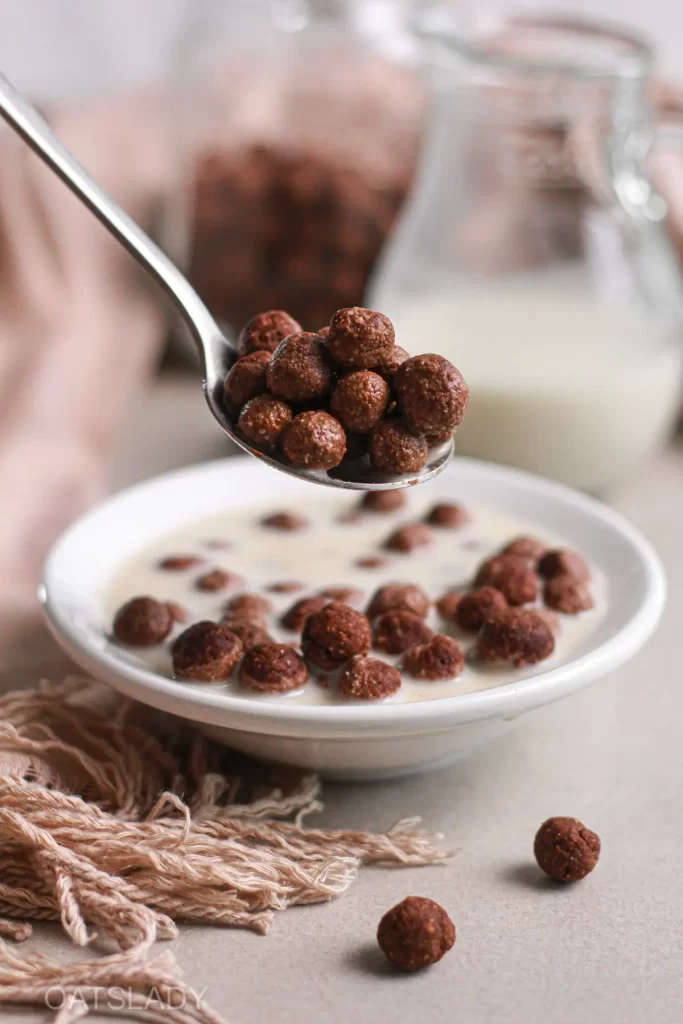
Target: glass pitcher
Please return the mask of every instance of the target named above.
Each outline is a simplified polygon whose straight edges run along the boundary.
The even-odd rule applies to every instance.
[[[456,452],[522,467],[603,494],[666,440],[680,405],[682,349],[681,275],[663,225],[667,208],[646,177],[645,166],[654,132],[645,97],[652,54],[643,42],[614,28],[567,18],[481,16],[467,22],[453,8],[430,8],[414,23],[424,47],[431,85],[430,120],[415,188],[394,237],[371,282],[368,303],[393,317],[400,344],[411,352],[441,351],[463,371],[472,392],[468,414],[456,437]]]

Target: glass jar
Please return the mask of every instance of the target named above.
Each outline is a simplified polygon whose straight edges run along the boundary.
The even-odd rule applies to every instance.
[[[435,350],[447,355],[463,371],[471,390],[468,414],[456,437],[456,451],[529,469],[599,493],[626,477],[667,438],[679,409],[682,354],[681,276],[663,225],[667,208],[643,171],[654,134],[645,93],[652,55],[640,40],[610,27],[566,18],[480,16],[468,22],[450,7],[423,12],[414,23],[422,40],[431,84],[431,107],[421,165],[411,199],[371,285],[369,304],[392,316],[400,344],[411,352]]]
[[[177,61],[176,143],[179,156],[177,186],[166,224],[166,245],[185,266],[192,281],[214,314],[228,327],[237,328],[258,311],[285,307],[307,330],[322,327],[337,308],[360,303],[369,273],[393,223],[412,177],[422,119],[423,81],[417,65],[415,42],[405,28],[407,0],[205,0],[194,6]]]

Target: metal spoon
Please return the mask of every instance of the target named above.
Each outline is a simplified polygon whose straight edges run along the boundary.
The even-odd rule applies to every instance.
[[[293,476],[319,484],[349,489],[370,490],[397,489],[423,482],[441,472],[453,454],[452,442],[430,449],[428,464],[419,474],[393,475],[378,473],[363,461],[344,460],[343,464],[327,472],[296,468],[251,446],[237,431],[223,404],[223,384],[228,370],[238,356],[234,342],[226,337],[199,296],[182,273],[161,250],[121,208],[106,194],[63,144],[32,105],[0,73],[0,115],[95,215],[109,231],[162,287],[172,301],[190,330],[199,351],[203,376],[203,389],[208,406],[223,430],[243,449],[273,468]]]

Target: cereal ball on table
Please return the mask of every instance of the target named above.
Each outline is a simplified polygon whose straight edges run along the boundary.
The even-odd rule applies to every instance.
[[[270,395],[263,394],[249,400],[242,409],[238,419],[237,428],[240,434],[255,447],[265,451],[271,451],[276,448],[286,427],[292,422],[293,416],[292,410],[284,401]]]
[[[321,398],[329,393],[332,379],[332,362],[326,345],[317,334],[306,332],[299,332],[288,337],[281,343],[273,354],[266,373],[267,385],[271,392],[277,396],[292,402]]]
[[[281,622],[282,627],[289,630],[297,632],[301,632],[306,621],[309,616],[320,610],[330,603],[330,599],[322,595],[317,595],[310,597],[302,598],[289,607],[282,617]]]
[[[330,602],[319,611],[309,616],[305,621],[302,637],[302,647],[305,656],[325,671],[330,671],[346,662],[353,656],[366,654],[370,650],[371,642],[371,633],[369,621],[363,614],[339,602]]]
[[[256,351],[238,360],[232,367],[226,377],[224,387],[226,402],[229,410],[236,412],[250,399],[266,391],[266,369],[270,361],[270,354],[265,351]]]
[[[394,378],[394,384],[399,406],[403,417],[411,428],[424,434],[450,436],[465,416],[469,395],[468,387],[458,369],[442,356],[431,354],[412,356],[400,365]]]
[[[388,514],[403,508],[407,503],[407,499],[403,490],[384,490],[380,491],[371,491],[363,495],[359,503],[359,508],[364,511],[382,514]]]
[[[451,679],[461,674],[464,669],[464,654],[459,644],[451,638],[437,633],[429,641],[409,649],[404,656],[403,663],[404,669],[415,678],[433,681]]]
[[[410,896],[387,912],[382,918],[378,927],[377,940],[381,950],[389,961],[400,970],[409,971],[419,970],[437,962],[453,947],[455,940],[455,928],[448,914],[440,905],[428,898]]]
[[[405,423],[397,419],[389,419],[380,422],[370,437],[369,455],[371,465],[378,471],[391,474],[416,473],[423,469],[428,459],[428,443],[422,435],[414,433]]]
[[[238,338],[238,352],[242,356],[258,351],[274,352],[282,340],[290,335],[301,331],[301,325],[285,312],[281,310],[271,310],[254,316],[243,328]]]
[[[536,834],[534,842],[534,854],[540,868],[551,878],[559,882],[576,882],[586,877],[595,867],[599,859],[601,844],[599,836],[585,826],[577,819],[569,817],[551,817],[543,823]]]
[[[405,553],[409,553],[416,549],[430,545],[433,541],[433,533],[429,526],[423,523],[413,523],[398,528],[386,540],[385,547],[390,550]]]
[[[495,613],[485,620],[477,637],[477,653],[482,660],[492,662],[510,662],[516,667],[532,665],[548,658],[553,652],[555,644],[553,633],[547,622],[534,611],[515,608],[511,608]]]
[[[593,599],[585,581],[570,575],[558,575],[547,580],[544,587],[544,600],[548,607],[565,614],[577,614],[592,609],[594,605]]]
[[[256,644],[247,651],[240,667],[239,677],[240,685],[258,692],[284,693],[299,688],[307,682],[308,672],[304,659],[290,645],[277,643]]]
[[[421,587],[415,584],[394,583],[381,586],[373,595],[367,609],[367,615],[370,620],[390,610],[401,610],[408,611],[424,619],[427,615],[431,604],[429,596]]]
[[[336,467],[342,460],[346,451],[346,436],[341,424],[334,417],[323,411],[306,411],[296,416],[283,432],[283,449],[286,457],[292,465],[313,470],[326,470]]]
[[[243,645],[240,639],[225,627],[210,621],[204,621],[194,624],[184,631],[175,641],[172,648],[173,669],[176,677],[185,680],[201,682],[214,682],[227,680],[234,670],[243,653]]]
[[[489,616],[508,607],[508,603],[503,593],[493,587],[483,586],[463,595],[458,603],[455,613],[455,620],[462,629],[469,632],[477,632]]]
[[[400,672],[394,667],[379,659],[360,656],[355,656],[348,664],[341,676],[339,684],[339,692],[343,697],[367,700],[377,700],[385,698],[397,692],[401,685],[401,679]]]
[[[171,632],[174,620],[168,604],[146,596],[141,596],[132,599],[121,607],[114,616],[113,633],[117,641],[128,646],[139,647],[154,646],[161,643]]]
[[[582,557],[575,552],[564,549],[550,550],[539,560],[538,569],[539,573],[546,579],[562,575],[568,575],[587,582],[590,578],[590,570]]]
[[[381,376],[369,370],[359,370],[344,375],[336,384],[333,390],[330,405],[330,411],[341,423],[345,430],[362,434],[367,433],[377,425],[383,416],[389,401],[389,386]]]
[[[538,578],[536,572],[531,568],[527,558],[514,555],[498,555],[489,559],[481,565],[477,573],[475,582],[477,586],[486,586],[495,588],[503,594],[510,605],[517,606],[535,601],[538,594]]]
[[[361,307],[348,307],[337,311],[331,319],[327,340],[328,347],[334,360],[342,366],[361,369],[369,369],[390,359],[394,348],[395,335],[393,325],[386,315]]]
[[[373,645],[376,649],[392,655],[400,654],[417,645],[425,643],[430,640],[433,634],[431,628],[417,615],[411,612],[399,609],[393,609],[378,616],[373,623]]]

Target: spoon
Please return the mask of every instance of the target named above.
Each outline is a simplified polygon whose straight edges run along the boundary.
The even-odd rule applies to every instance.
[[[133,257],[161,286],[171,300],[189,329],[199,351],[205,399],[215,419],[236,444],[271,467],[292,476],[322,485],[367,491],[397,489],[420,483],[434,477],[444,469],[453,453],[452,441],[429,450],[428,464],[418,473],[399,475],[379,473],[363,461],[344,460],[343,464],[328,471],[301,469],[290,465],[253,447],[237,432],[235,423],[227,413],[223,403],[223,386],[226,373],[239,356],[234,341],[226,337],[204,303],[184,275],[135,222],[107,195],[58,138],[33,106],[0,73],[0,115],[59,177]]]

